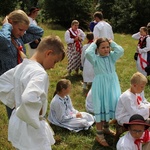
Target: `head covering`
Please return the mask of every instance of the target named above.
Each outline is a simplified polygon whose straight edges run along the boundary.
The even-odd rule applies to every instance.
[[[35,7],[31,7],[29,11],[29,15],[33,12],[41,10],[39,8]]]
[[[136,115],[131,116],[129,120],[129,123],[124,123],[123,125],[127,130],[130,124],[131,125],[144,125],[146,130],[147,129],[150,127],[150,125],[146,123],[146,122],[142,116],[138,114],[134,114]]]

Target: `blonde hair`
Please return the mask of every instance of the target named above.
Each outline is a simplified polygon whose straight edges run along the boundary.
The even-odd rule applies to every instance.
[[[146,77],[141,73],[139,72],[137,72],[133,74],[130,80],[130,83],[133,84],[140,84],[145,83],[146,84],[148,82]]]
[[[44,38],[43,38],[39,44],[37,48],[37,51],[42,52],[48,50],[53,50],[54,54],[61,54],[62,52],[62,60],[64,59],[65,55],[64,46],[61,40],[58,36],[48,36]]]
[[[30,23],[27,15],[24,11],[20,10],[15,10],[13,11],[7,16],[9,21],[11,21],[15,24],[16,24],[20,23],[25,24],[29,26],[29,22]]]
[[[73,20],[71,24],[72,27],[74,24],[78,24],[79,26],[79,21],[77,20]]]

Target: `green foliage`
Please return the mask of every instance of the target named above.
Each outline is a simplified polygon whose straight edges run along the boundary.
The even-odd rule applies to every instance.
[[[100,5],[99,10],[102,10],[104,15],[104,18],[108,19],[111,24],[112,24],[113,28],[114,31],[120,33],[134,33],[138,31],[141,26],[146,26],[149,21],[150,11],[149,12],[150,5],[149,0],[123,0],[125,1],[117,0],[107,0],[107,2],[104,0],[100,0]]]
[[[0,12],[1,16],[5,16],[9,14],[9,13],[15,9],[17,0],[12,0],[14,1],[10,0],[0,0]]]
[[[45,0],[44,4],[44,16],[46,20],[51,19],[53,22],[58,23],[67,28],[70,27],[72,20],[77,19],[80,23],[80,27],[83,28],[87,28],[87,23],[88,25],[90,20],[91,22],[91,17],[93,5],[93,0],[75,0],[77,1],[71,0],[56,0],[58,1],[52,0]]]

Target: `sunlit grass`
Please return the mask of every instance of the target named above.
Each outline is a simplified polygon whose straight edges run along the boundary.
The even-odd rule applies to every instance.
[[[71,132],[65,129],[52,125],[52,127],[55,133],[56,144],[52,146],[53,150],[110,150],[114,148],[112,147],[106,148],[102,147],[94,140],[95,138],[95,126],[94,124],[93,128],[88,131],[82,131],[78,133]],[[125,51],[123,57],[122,56],[120,60],[118,60],[116,67],[116,71],[117,71],[120,83],[122,92],[129,88],[130,84],[130,78],[133,73],[136,72],[136,66],[133,57],[136,47],[137,41],[131,38],[131,35],[119,34],[115,34],[115,41],[123,47]],[[72,93],[69,95],[71,96],[74,107],[80,111],[85,111],[85,98],[82,93],[82,88],[81,84],[82,78],[82,73],[80,70],[80,74],[78,76],[73,74],[73,76],[69,78],[71,80],[72,84]],[[57,64],[56,64],[55,68],[49,71],[48,71],[50,82],[48,100],[50,104],[50,102],[53,96],[53,94],[55,90],[56,84],[59,79],[64,78],[67,72],[66,68],[67,64],[67,57],[65,57],[65,59],[61,62]],[[1,109],[0,118],[0,150],[14,150],[11,145],[7,140],[7,129],[8,125],[6,111],[4,105],[0,103],[0,111]],[[65,30],[52,30],[48,27],[44,25],[40,25],[45,29],[44,36],[51,35],[57,35],[61,38],[64,43],[64,44],[66,48],[66,44],[64,41],[64,36]],[[148,100],[149,98],[150,86],[148,85],[145,90],[145,95]],[[109,137],[108,138],[109,140],[112,145],[112,143],[113,139]],[[49,106],[48,108],[47,115],[49,111]]]

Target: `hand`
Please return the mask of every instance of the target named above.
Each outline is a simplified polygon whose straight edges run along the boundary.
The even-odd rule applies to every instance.
[[[76,118],[82,118],[82,114],[79,112],[76,114]]]
[[[74,39],[74,41],[78,41],[79,39],[79,37],[77,35]]]
[[[2,24],[9,23],[7,15],[2,22]]]

